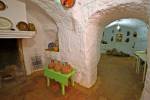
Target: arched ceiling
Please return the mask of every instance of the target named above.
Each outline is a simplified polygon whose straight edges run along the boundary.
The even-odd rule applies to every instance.
[[[50,18],[52,17],[48,15],[43,9],[33,2],[29,1],[26,2],[27,6],[26,4],[27,11],[27,15],[33,16],[35,18],[41,23],[41,25],[45,31],[46,30],[53,31],[54,33],[58,33],[58,28],[56,23],[54,19],[52,18]]]
[[[106,28],[113,26],[114,26],[118,25],[127,27],[135,29],[140,28],[147,27],[148,25],[144,22],[140,20],[136,19],[132,19],[128,18],[130,19],[119,19],[107,25]]]
[[[145,22],[146,23],[148,23],[149,18],[148,7],[147,9],[148,2],[143,2],[139,4],[134,2],[132,3],[118,5],[114,7],[109,8],[107,9],[99,10],[95,13],[89,18],[89,22],[101,24],[101,26],[105,27],[105,26],[114,21],[120,19],[130,18],[134,18],[139,19]]]

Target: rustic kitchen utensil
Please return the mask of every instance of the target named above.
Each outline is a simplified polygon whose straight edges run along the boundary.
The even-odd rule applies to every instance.
[[[75,0],[61,0],[61,2],[62,6],[66,8],[70,8],[74,6],[75,2]]]
[[[28,31],[28,24],[25,22],[22,21],[18,22],[19,23],[15,26],[21,31]]]
[[[35,25],[32,23],[28,23],[28,30],[31,31],[36,31]]]
[[[0,11],[2,11],[6,9],[7,7],[3,1],[0,1]]]

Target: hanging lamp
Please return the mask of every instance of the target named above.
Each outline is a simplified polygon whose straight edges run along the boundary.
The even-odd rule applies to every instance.
[[[117,28],[116,26],[117,30],[120,30],[119,19],[117,22]]]

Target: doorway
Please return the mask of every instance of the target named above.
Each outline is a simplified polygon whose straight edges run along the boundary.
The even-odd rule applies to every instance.
[[[113,22],[107,25],[102,33],[101,32],[102,36],[100,47],[101,54],[101,58],[98,65],[98,77],[101,77],[102,85],[103,90],[108,99],[115,100],[125,100],[123,99],[130,100],[139,100],[141,96],[144,86],[144,82],[143,78],[144,72],[144,63],[148,63],[136,55],[136,51],[144,52],[144,55],[146,55],[147,45],[147,39],[148,29],[147,24],[146,24],[142,21],[138,19],[133,19],[129,18],[127,19],[120,19]],[[137,66],[139,66],[139,70],[137,73]],[[137,63],[138,60],[141,61]]]

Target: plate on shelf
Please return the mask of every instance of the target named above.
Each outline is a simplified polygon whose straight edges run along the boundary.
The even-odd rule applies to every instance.
[[[11,22],[12,21],[5,17],[0,17],[0,30],[8,30],[12,29],[13,25],[13,23]]]
[[[48,44],[48,49],[50,49],[54,47],[55,47],[55,43],[52,42]]]
[[[6,6],[4,2],[2,1],[0,1],[0,11],[2,11],[6,9]]]

